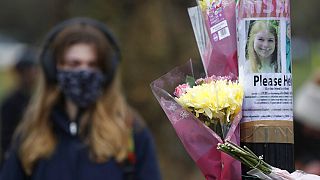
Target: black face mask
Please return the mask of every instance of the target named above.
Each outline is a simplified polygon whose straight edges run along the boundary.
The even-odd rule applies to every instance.
[[[102,94],[103,86],[105,82],[105,78],[103,73],[99,71],[83,70],[58,70],[57,77],[58,83],[64,95],[77,105],[77,106],[81,108],[85,108],[95,103],[98,97]]]

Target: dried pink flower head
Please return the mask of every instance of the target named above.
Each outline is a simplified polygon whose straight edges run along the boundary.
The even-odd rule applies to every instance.
[[[176,87],[175,90],[174,94],[176,97],[180,97],[181,95],[185,94],[190,87],[188,83],[184,84],[182,84]]]

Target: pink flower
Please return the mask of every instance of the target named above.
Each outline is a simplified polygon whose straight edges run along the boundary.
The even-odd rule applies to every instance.
[[[204,78],[197,79],[195,83],[198,85],[200,85],[204,83],[207,84],[213,81],[218,80],[218,78],[216,76],[212,75],[212,76]]]
[[[212,81],[223,80],[233,80],[234,78],[232,74],[231,74],[227,76],[217,76],[213,75],[209,77],[197,79],[195,83],[197,84],[195,85],[200,85],[204,83],[208,84],[209,83],[214,82]]]
[[[184,84],[182,84],[176,87],[175,90],[174,95],[179,98],[181,96],[187,92],[187,91],[190,87],[188,83]]]

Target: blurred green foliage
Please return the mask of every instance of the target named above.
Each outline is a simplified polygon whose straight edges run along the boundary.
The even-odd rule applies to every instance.
[[[13,89],[16,84],[15,81],[15,77],[12,71],[7,69],[3,70],[0,70],[0,103],[3,97],[4,98],[6,94],[8,94],[9,93],[11,89]]]

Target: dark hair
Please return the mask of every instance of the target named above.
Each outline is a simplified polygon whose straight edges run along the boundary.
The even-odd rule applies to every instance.
[[[14,67],[18,72],[20,72],[33,67],[36,66],[37,54],[36,49],[31,47],[25,47],[22,51],[20,55],[18,57],[17,55],[16,63]]]
[[[58,61],[63,61],[63,56],[67,48],[73,45],[80,43],[85,43],[91,45],[93,45],[96,51],[98,60],[98,65],[104,73],[112,70],[112,52],[113,54],[112,48],[110,44],[103,33],[98,29],[88,24],[84,24],[78,23],[80,24],[73,24],[66,27],[60,32],[54,40],[51,48],[52,48],[53,55],[56,62],[55,61],[56,65]]]

